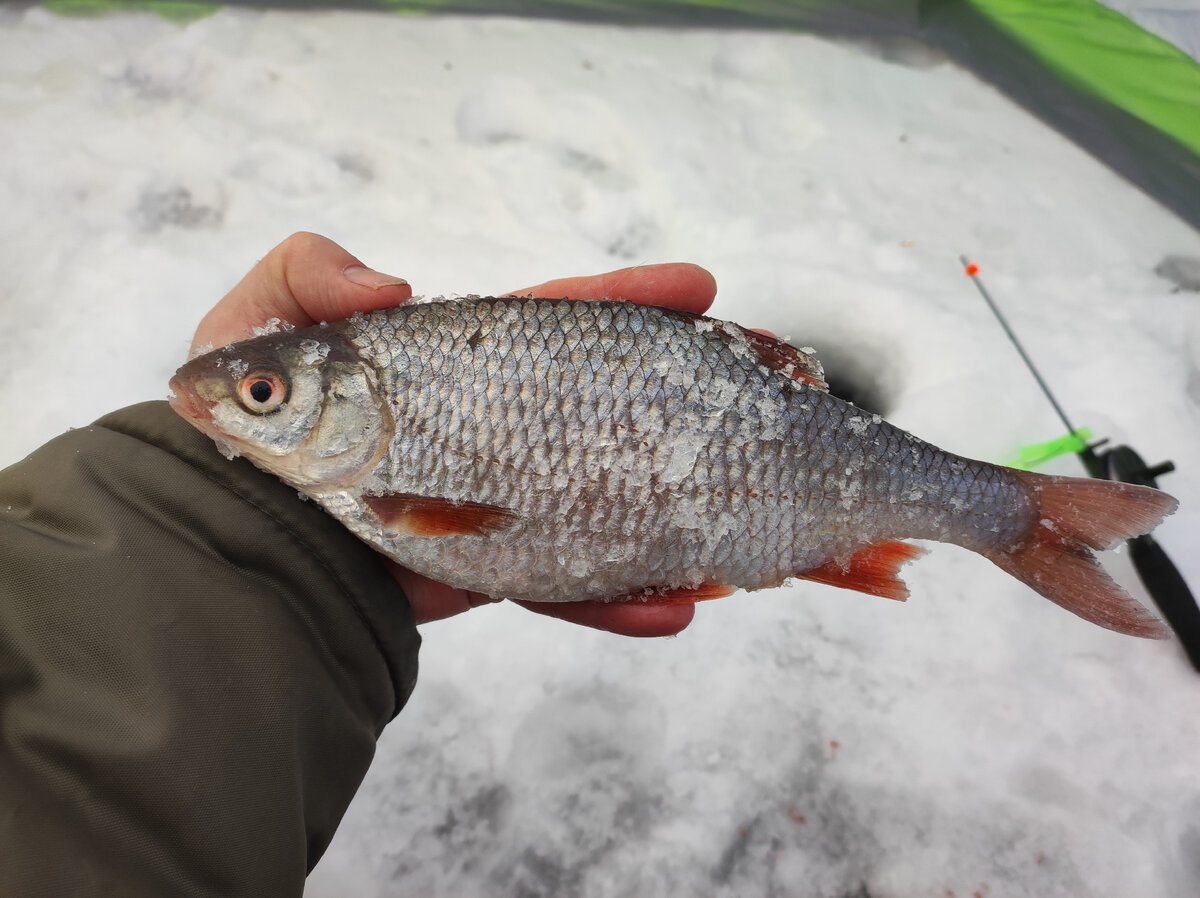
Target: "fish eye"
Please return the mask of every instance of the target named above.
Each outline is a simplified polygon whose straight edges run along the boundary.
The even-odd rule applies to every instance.
[[[243,377],[238,383],[238,396],[243,406],[248,410],[257,414],[267,414],[279,408],[285,400],[287,391],[284,381],[275,372],[263,371],[254,371]]]

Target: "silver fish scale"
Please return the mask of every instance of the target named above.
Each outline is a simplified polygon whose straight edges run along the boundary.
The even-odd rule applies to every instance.
[[[487,535],[415,536],[383,532],[347,493],[322,499],[348,526],[408,566],[446,582],[487,593],[549,601],[625,595],[649,587],[694,587],[704,583],[765,587],[886,538],[923,537],[989,545],[1019,537],[1032,513],[1021,486],[992,466],[946,454],[877,418],[767,367],[747,341],[705,319],[622,302],[470,299],[410,305],[353,319],[346,326],[361,356],[376,367],[395,417],[395,434],[386,454],[361,488],[366,494],[405,493],[497,506],[514,512],[514,522]]]

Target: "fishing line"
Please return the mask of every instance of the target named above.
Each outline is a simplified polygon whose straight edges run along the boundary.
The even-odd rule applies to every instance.
[[[1018,352],[1045,395],[1070,433],[1074,433],[1076,429],[1070,421],[1006,320],[979,277],[979,266],[971,261],[963,254],[959,258],[966,272],[991,310],[1011,342]]]
[[[1093,450],[1107,443],[1107,439],[1089,443],[1092,434],[1085,428],[1075,429],[980,279],[979,266],[960,254],[963,267],[1069,432],[1067,436],[1044,443],[1023,447],[1020,466],[1028,468],[1054,457],[1071,452],[1076,453],[1092,477],[1158,488],[1156,477],[1174,470],[1174,463],[1168,460],[1150,467],[1131,447],[1122,445],[1099,454]],[[1200,608],[1183,578],[1160,545],[1148,534],[1127,540],[1135,570],[1147,591],[1178,638],[1194,668],[1200,672]]]

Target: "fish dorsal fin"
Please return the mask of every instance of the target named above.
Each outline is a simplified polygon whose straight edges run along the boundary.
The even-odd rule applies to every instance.
[[[510,526],[516,519],[516,514],[507,508],[466,501],[457,502],[448,498],[399,493],[389,493],[375,496],[364,496],[363,500],[380,520],[385,530],[414,536],[437,537],[455,535],[484,535]]]
[[[898,575],[899,569],[903,564],[925,554],[925,549],[899,541],[884,541],[865,547],[854,554],[844,563],[832,561],[818,567],[795,575],[800,578],[896,600],[903,601],[908,597],[908,589]]]
[[[821,391],[828,392],[828,386],[824,378],[821,364],[815,357],[773,336],[755,331],[730,322],[715,322],[714,330],[735,344],[747,345],[756,355],[761,364],[790,378]]]

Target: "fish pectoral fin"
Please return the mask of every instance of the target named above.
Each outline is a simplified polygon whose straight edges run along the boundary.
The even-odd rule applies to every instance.
[[[655,587],[639,592],[616,597],[608,601],[636,601],[650,606],[692,604],[697,602],[730,596],[736,591],[736,587],[720,584],[702,584],[695,587]]]
[[[926,553],[924,549],[901,541],[889,540],[867,546],[855,553],[845,562],[832,561],[813,569],[795,574],[799,578],[866,593],[900,601],[906,600],[909,594],[906,586],[898,575],[900,566]]]
[[[468,501],[456,501],[449,498],[399,493],[390,493],[373,496],[364,496],[363,501],[380,520],[385,530],[406,535],[433,537],[456,535],[484,535],[509,527],[517,518],[516,513],[507,508]]]

